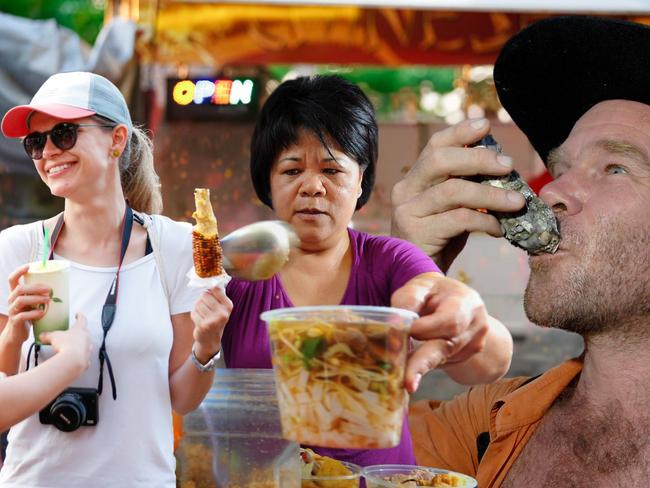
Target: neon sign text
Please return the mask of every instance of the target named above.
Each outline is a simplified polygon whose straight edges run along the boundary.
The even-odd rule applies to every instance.
[[[192,104],[201,105],[205,104],[220,105],[247,105],[251,103],[253,94],[254,84],[253,80],[249,79],[237,79],[233,80],[225,79],[219,79],[214,81],[206,80],[183,80],[176,83],[173,88],[172,98],[177,105],[187,105]]]

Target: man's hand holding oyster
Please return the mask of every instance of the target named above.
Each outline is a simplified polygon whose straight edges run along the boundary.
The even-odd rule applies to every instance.
[[[496,237],[505,236],[513,244],[526,249],[529,253],[554,252],[559,242],[559,235],[552,212],[513,171],[511,158],[502,153],[499,146],[489,135],[490,125],[488,119],[470,119],[434,134],[407,175],[394,186],[391,196],[393,212],[392,219],[392,234],[415,243],[431,256],[443,271],[447,271],[453,261],[463,248],[470,232],[483,232]],[[476,209],[487,209],[483,213]]]

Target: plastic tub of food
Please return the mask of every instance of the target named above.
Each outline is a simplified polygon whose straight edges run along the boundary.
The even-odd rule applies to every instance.
[[[272,370],[240,369],[218,369],[212,387],[200,407],[183,418],[183,436],[176,452],[177,462],[177,487],[184,488],[300,488],[300,460],[298,444],[287,440],[282,437],[274,377]]]
[[[405,465],[374,465],[362,468],[362,474],[365,478],[366,488],[412,488],[426,486],[424,487],[445,488],[475,488],[478,482],[473,478],[463,474],[446,470],[426,467]]]
[[[301,488],[359,488],[361,476],[361,467],[355,464],[337,460],[329,457],[320,456],[309,449],[301,449],[301,459],[302,463],[301,474],[302,481]]]
[[[396,308],[355,306],[324,306],[279,309],[263,313],[260,317],[268,322],[283,436],[289,440],[311,445],[339,448],[388,448],[399,444],[407,398],[403,384],[410,326],[417,314]]]

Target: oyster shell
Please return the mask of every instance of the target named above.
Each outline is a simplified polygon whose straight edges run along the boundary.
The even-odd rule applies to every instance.
[[[561,238],[554,213],[533,191],[515,170],[507,175],[500,177],[480,175],[469,179],[488,185],[500,188],[517,191],[523,194],[526,200],[526,206],[517,212],[511,213],[494,212],[490,211],[499,221],[505,237],[510,243],[525,250],[530,254],[556,253]],[[501,147],[490,134],[470,147],[486,147],[502,153]]]

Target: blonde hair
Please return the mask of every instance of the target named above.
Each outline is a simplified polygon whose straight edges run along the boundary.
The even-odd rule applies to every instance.
[[[134,126],[129,142],[119,160],[119,166],[122,190],[130,205],[134,210],[152,214],[157,214],[162,212],[163,205],[159,178],[155,170],[152,143],[147,134],[140,128]]]

